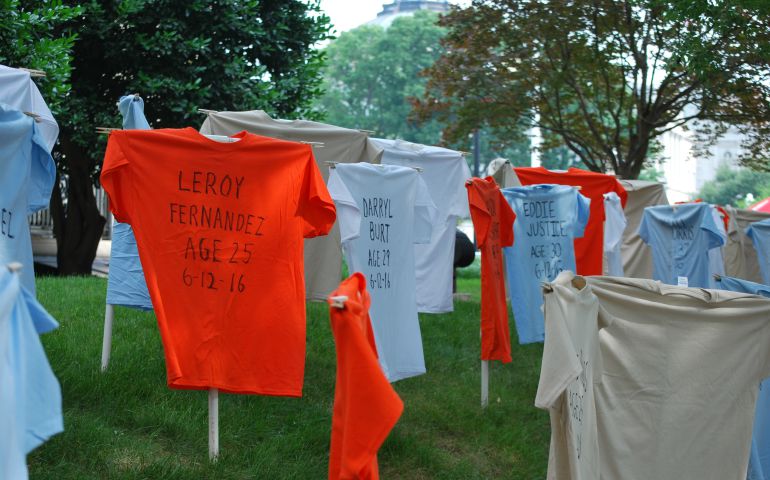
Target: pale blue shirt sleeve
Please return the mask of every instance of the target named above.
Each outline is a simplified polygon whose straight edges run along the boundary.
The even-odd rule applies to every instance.
[[[28,185],[28,215],[48,207],[56,177],[56,166],[54,161],[46,146],[45,141],[40,133],[40,129],[33,123],[32,147],[31,152],[31,166],[30,177]]]
[[[714,217],[711,213],[710,206],[709,211],[703,215],[700,228],[706,232],[708,236],[708,248],[710,249],[719,247],[725,244],[725,240],[722,235],[720,230],[715,222]]]
[[[123,129],[135,129],[146,130],[151,128],[144,114],[144,103],[141,97],[133,95],[128,95],[120,98],[118,105],[120,112],[123,117]]]
[[[582,238],[584,235],[585,229],[588,223],[590,215],[590,206],[591,200],[576,191],[577,196],[576,207],[577,211],[576,218],[576,222],[574,232],[574,238]]]

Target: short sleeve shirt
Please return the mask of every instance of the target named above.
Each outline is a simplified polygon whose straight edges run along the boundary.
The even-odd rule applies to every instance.
[[[354,479],[378,479],[377,452],[403,411],[403,403],[384,375],[378,363],[376,348],[371,335],[371,326],[368,314],[370,299],[365,286],[368,281],[358,271],[342,282],[332,295],[347,297],[343,308],[330,307],[330,321],[335,340],[337,367],[332,426],[329,466],[329,480]]]
[[[113,220],[106,303],[147,310],[151,309],[152,305],[147,287],[136,244],[136,240],[130,225]],[[141,97],[133,95],[121,96],[118,107],[123,117],[123,129],[138,129],[145,130],[150,128],[144,114],[144,103]]]
[[[702,203],[692,203],[673,206],[658,206],[646,208],[638,232],[643,241],[649,245],[653,254],[654,271],[653,278],[672,285],[680,284],[679,277],[686,277],[688,287],[710,288],[712,274],[710,270],[708,251],[723,244],[724,240],[714,220],[710,205]]]
[[[400,166],[359,163],[337,165],[330,174],[329,189],[337,207],[345,257],[351,272],[360,272],[364,275],[372,301],[370,313],[380,363],[386,376],[391,382],[425,373],[424,355],[416,305],[414,243],[428,243],[431,238],[431,230],[435,217],[435,208],[424,182],[415,169]]]
[[[559,480],[594,480],[600,478],[600,470],[598,436],[594,385],[601,383],[602,365],[599,338],[599,304],[588,285],[578,290],[570,284],[575,275],[569,271],[563,271],[551,284],[551,292],[545,294],[546,335],[538,387],[535,402],[536,407],[549,410],[552,429],[548,470],[548,479]]]
[[[503,195],[517,217],[513,227],[516,241],[513,246],[504,249],[508,286],[519,342],[523,344],[543,341],[545,333],[541,308],[543,299],[540,290],[541,283],[552,281],[563,270],[575,271],[574,239],[582,237],[588,221],[590,201],[571,186],[542,184],[524,187],[515,187],[502,190]]]
[[[21,112],[0,104],[0,265],[19,261],[24,267],[21,272],[22,283],[27,290],[33,294],[35,290],[33,257],[30,234],[27,216],[48,206],[56,176],[56,167],[34,120]]]
[[[481,360],[498,360],[504,363],[511,362],[511,348],[503,268],[503,255],[502,248],[514,244],[514,228],[515,214],[492,177],[481,178],[473,178],[466,185],[477,246],[481,252],[481,282],[482,287],[481,310]]]
[[[457,219],[469,215],[466,193],[464,183],[471,175],[466,161],[460,152],[444,148],[420,145],[399,140],[374,139],[374,144],[383,149],[382,163],[422,168],[421,175],[438,210],[430,244],[415,244],[416,280],[418,312],[440,313],[453,311],[453,264]]]
[[[301,396],[305,354],[305,315],[303,263],[303,238],[327,234],[335,218],[335,208],[315,163],[310,146],[240,132],[233,143],[220,143],[189,129],[174,129],[113,131],[110,136],[101,177],[115,219],[132,225],[164,346],[169,387],[192,389],[216,388],[227,392],[290,396]]]
[[[581,194],[591,200],[589,223],[586,227],[584,235],[575,242],[577,273],[581,275],[603,275],[603,240],[605,215],[603,197],[604,193],[615,192],[621,198],[621,204],[625,207],[627,196],[626,190],[614,176],[574,168],[570,168],[564,172],[550,171],[542,167],[516,167],[515,171],[522,185],[543,184],[557,184],[577,186],[581,186]]]

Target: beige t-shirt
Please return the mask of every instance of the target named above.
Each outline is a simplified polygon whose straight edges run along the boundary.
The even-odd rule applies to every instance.
[[[600,321],[609,324],[599,332],[603,370],[602,380],[595,391],[602,480],[746,480],[747,469],[755,406],[760,381],[770,375],[770,299],[726,291],[676,287],[649,280],[605,277],[586,277],[600,304]]]
[[[379,164],[382,154],[382,149],[376,146],[364,132],[306,120],[284,120],[274,119],[262,110],[239,112],[218,112],[209,114],[201,127],[200,132],[204,134],[231,135],[244,130],[259,135],[290,141],[323,142],[323,146],[313,147],[313,153],[325,182],[328,181],[329,167],[326,162],[349,163],[366,162]],[[327,236],[305,240],[304,249],[304,272],[307,298],[313,300],[324,300],[337,286],[341,278],[341,268],[342,258],[339,227],[336,221],[333,228]]]
[[[602,362],[599,347],[598,300],[580,277],[575,278],[572,272],[564,271],[550,284],[553,291],[544,295],[545,339],[541,371],[535,405],[540,408],[550,410],[551,435],[548,474],[548,480],[597,480],[599,476],[599,451],[594,393],[595,384],[601,381]],[[573,279],[584,284],[577,287],[572,284]]]

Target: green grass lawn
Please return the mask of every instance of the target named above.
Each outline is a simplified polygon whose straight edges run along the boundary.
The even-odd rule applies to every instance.
[[[325,304],[308,303],[306,374],[303,399],[220,394],[220,460],[210,464],[207,455],[207,393],[203,391],[180,391],[167,389],[163,354],[154,314],[116,307],[112,355],[109,371],[99,372],[106,280],[97,278],[64,278],[42,277],[37,280],[39,300],[61,324],[59,329],[42,337],[48,356],[62,386],[65,430],[29,455],[31,479],[202,479],[322,479],[326,477],[335,375],[335,352]],[[378,454],[382,479],[537,479],[545,477],[550,432],[547,413],[533,407],[543,345],[518,346],[513,332],[513,363],[490,365],[490,406],[484,410],[480,408],[479,315],[479,282],[477,270],[470,269],[458,279],[458,291],[470,294],[471,301],[457,302],[453,314],[420,316],[428,374],[393,384],[406,405],[403,415]]]

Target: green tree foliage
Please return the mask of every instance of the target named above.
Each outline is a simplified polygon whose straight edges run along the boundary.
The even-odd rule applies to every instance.
[[[750,1],[696,2],[702,8],[695,12],[687,10],[685,1],[678,2],[683,8],[669,8],[669,3],[658,0],[580,0],[558,1],[526,0],[474,0],[468,8],[455,10],[440,22],[449,30],[444,43],[444,53],[429,71],[430,78],[424,98],[416,107],[423,117],[441,116],[452,120],[445,134],[454,139],[483,124],[499,132],[515,134],[523,118],[536,123],[551,139],[543,148],[565,144],[593,171],[611,170],[624,178],[636,178],[646,163],[658,137],[667,131],[700,119],[699,132],[706,138],[713,138],[727,124],[735,124],[748,131],[760,132],[770,128],[770,83],[768,77],[770,34],[770,16],[764,7],[752,6]],[[751,136],[755,154],[770,142],[770,136]]]
[[[73,32],[59,31],[62,25],[81,14],[82,8],[77,6],[73,7],[63,5],[61,1],[37,2],[22,2],[18,0],[1,0],[0,5],[0,64],[13,67],[22,67],[46,71],[46,77],[35,79],[54,116],[60,113],[60,107],[69,90],[71,51],[77,37]]]
[[[121,123],[115,103],[122,94],[138,93],[144,98],[148,120],[153,127],[181,127],[200,124],[203,118],[195,112],[199,108],[245,110],[259,108],[281,117],[311,117],[313,99],[320,94],[320,76],[324,55],[312,46],[328,37],[329,19],[321,13],[318,0],[303,1],[299,0],[225,2],[210,0],[182,2],[167,0],[127,0],[121,1],[91,0],[77,3],[84,6],[83,13],[68,25],[78,31],[79,38],[74,47],[72,89],[60,117],[62,158],[60,169],[68,174],[69,181],[66,201],[58,191],[51,199],[59,252],[59,267],[61,273],[89,273],[104,222],[97,208],[91,185],[98,175],[105,139],[95,133],[95,126],[119,127]]]
[[[441,140],[441,125],[432,119],[420,124],[409,120],[411,109],[410,98],[420,96],[424,90],[426,80],[420,76],[420,72],[432,65],[442,52],[440,41],[445,33],[445,29],[437,25],[438,14],[427,11],[417,11],[414,15],[397,17],[387,29],[376,25],[365,25],[343,33],[326,48],[328,59],[324,75],[325,92],[320,102],[321,108],[327,112],[326,120],[333,124],[353,128],[373,130],[379,135],[389,138],[399,138],[417,143],[438,144]]]
[[[752,171],[748,169],[734,170],[725,165],[718,169],[715,179],[704,184],[697,197],[706,202],[722,205],[744,206],[744,201],[750,192],[756,199],[761,199],[770,194],[764,195],[770,185],[770,173]]]

